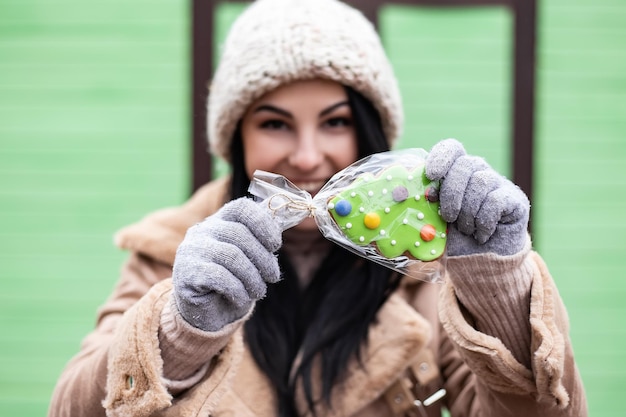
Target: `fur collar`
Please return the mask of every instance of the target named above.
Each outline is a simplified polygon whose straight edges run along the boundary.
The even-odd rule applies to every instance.
[[[188,228],[217,211],[226,200],[227,190],[230,178],[224,177],[209,183],[198,189],[188,201],[179,206],[162,209],[149,214],[138,222],[125,227],[120,230],[115,234],[114,241],[119,248],[140,253],[172,266],[177,248],[182,241]]]

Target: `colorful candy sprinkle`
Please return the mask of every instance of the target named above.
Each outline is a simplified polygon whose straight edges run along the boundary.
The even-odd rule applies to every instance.
[[[395,202],[400,202],[405,201],[408,197],[408,190],[406,187],[402,186],[396,186],[392,191],[392,197]]]
[[[377,213],[371,212],[367,214],[366,214],[364,218],[364,225],[369,229],[375,229],[379,226],[381,221],[380,217]]]
[[[426,242],[432,241],[435,237],[436,235],[436,231],[435,227],[429,224],[428,224],[424,226],[423,226],[420,231],[420,237]]]
[[[350,202],[344,199],[339,201],[335,204],[335,212],[340,216],[344,217],[350,214],[352,210],[352,206]]]

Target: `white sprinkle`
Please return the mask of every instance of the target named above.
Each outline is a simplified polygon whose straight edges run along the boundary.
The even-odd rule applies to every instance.
[[[348,229],[352,228],[352,224],[348,222],[349,223],[346,223],[345,227]]]
[[[329,211],[330,210],[334,209],[334,204],[331,202],[330,202],[327,207],[328,207]]]
[[[383,235],[383,237],[386,233],[387,232],[383,229],[380,230],[380,235]]]
[[[392,246],[395,246],[396,244],[396,240],[391,240],[391,242],[390,242]]]
[[[364,236],[360,236],[359,239],[360,242],[364,242],[365,239]]]
[[[434,249],[433,249],[429,252],[433,255],[437,254],[436,253],[436,250]]]
[[[445,233],[441,233],[440,237],[441,235],[441,238],[446,238],[446,234]]]
[[[374,195],[373,191],[369,190],[371,191],[368,191],[368,196],[372,197]]]
[[[388,190],[387,189],[383,189],[382,192],[383,195],[387,194]]]
[[[421,197],[420,196],[419,194],[415,196],[415,200],[418,201],[419,201]]]
[[[417,217],[419,220],[423,220],[424,218],[424,214],[421,212],[420,211],[417,215]]]
[[[353,191],[351,194],[351,197],[354,197],[352,198],[356,197],[356,192]]]
[[[390,212],[390,208],[388,207],[387,207],[384,209],[385,213],[389,213]]]
[[[386,179],[389,181],[393,180],[392,179],[392,176],[391,175],[387,175]]]
[[[420,246],[420,242],[418,241],[417,240],[414,244],[415,247],[419,247]]]
[[[408,224],[408,219],[406,218],[403,219],[403,224],[406,224],[404,225]]]
[[[364,207],[360,207],[359,210],[359,212],[364,213],[362,212],[366,212],[365,211]]]
[[[439,208],[438,210],[438,215],[442,216],[441,215],[441,212]]]
[[[410,181],[414,179],[413,175],[408,175],[407,179]]]

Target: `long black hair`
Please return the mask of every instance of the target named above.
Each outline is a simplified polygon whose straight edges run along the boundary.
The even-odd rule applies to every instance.
[[[283,277],[279,283],[269,286],[266,297],[257,303],[254,314],[245,324],[244,330],[246,340],[257,363],[276,388],[278,395],[279,417],[297,417],[294,400],[296,382],[301,381],[309,408],[313,411],[317,398],[313,398],[313,378],[312,374],[314,358],[319,357],[321,365],[321,400],[330,405],[331,390],[353,356],[360,361],[359,351],[366,340],[369,326],[375,319],[377,311],[400,281],[398,275],[379,265],[365,260],[334,244],[308,287],[304,290],[300,288],[294,268],[285,254],[279,251],[279,261]],[[370,101],[354,90],[346,87],[347,94],[358,144],[358,158],[390,149],[384,134],[380,117]],[[231,146],[232,166],[231,199],[246,196],[250,180],[245,172],[243,146],[240,129],[236,130]],[[299,354],[299,365],[293,370],[294,361]]]

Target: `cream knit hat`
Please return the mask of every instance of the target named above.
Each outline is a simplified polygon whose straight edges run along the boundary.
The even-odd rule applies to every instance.
[[[336,0],[257,0],[242,13],[232,26],[225,42],[222,55],[211,85],[208,103],[208,137],[213,153],[230,161],[229,148],[236,125],[243,116],[249,105],[266,93],[282,85],[293,81],[318,78],[333,80],[355,89],[371,101],[380,114],[385,134],[392,144],[400,134],[403,118],[402,104],[397,81],[374,27],[360,12]]]

